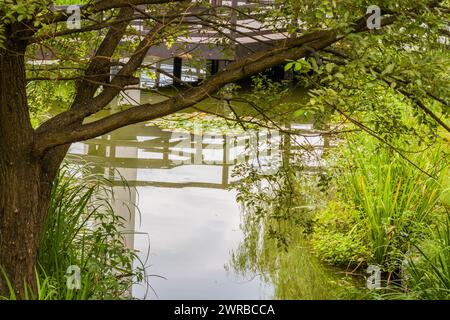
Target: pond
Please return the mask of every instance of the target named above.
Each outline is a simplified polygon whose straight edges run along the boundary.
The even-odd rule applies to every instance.
[[[243,240],[241,228],[242,214],[240,205],[236,200],[236,192],[229,188],[236,178],[232,177],[233,168],[240,161],[255,161],[272,165],[279,156],[277,148],[267,152],[259,147],[254,156],[243,155],[252,138],[241,134],[187,134],[175,129],[168,130],[154,125],[142,123],[127,127],[86,142],[73,144],[69,153],[78,156],[92,165],[93,172],[101,174],[115,181],[115,197],[113,204],[115,211],[126,219],[126,245],[139,251],[140,258],[147,268],[149,287],[144,283],[133,286],[133,296],[142,299],[271,299],[274,295],[273,285],[262,280],[260,276],[245,277],[235,274],[225,266],[229,264],[231,252],[235,251]],[[279,135],[258,132],[257,139],[264,138],[271,143],[279,143]],[[156,97],[144,95],[138,99],[148,101]],[[123,180],[127,181],[131,188],[123,188]],[[321,142],[316,138],[307,142],[316,144]],[[105,116],[110,110],[98,116]],[[79,157],[70,157],[75,161]],[[310,124],[302,127],[311,128]]]

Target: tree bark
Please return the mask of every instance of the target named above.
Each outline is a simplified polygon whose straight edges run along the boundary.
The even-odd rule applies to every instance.
[[[32,151],[34,132],[30,122],[27,102],[24,57],[25,45],[17,44],[7,44],[6,49],[0,50],[0,265],[6,273],[15,290],[17,298],[24,298],[24,284],[29,285],[32,290],[36,290],[35,279],[35,271],[38,248],[44,231],[44,225],[51,193],[52,182],[55,172],[54,167],[42,166],[41,161],[33,156]],[[0,295],[10,296],[3,273],[0,277]]]

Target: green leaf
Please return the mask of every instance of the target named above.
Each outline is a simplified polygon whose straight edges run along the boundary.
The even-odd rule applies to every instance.
[[[389,64],[383,72],[383,75],[387,75],[392,73],[395,67],[395,64],[390,64],[390,66]]]
[[[296,119],[297,118],[305,115],[306,111],[302,109],[299,109],[297,110],[293,113],[293,115]]]
[[[334,64],[330,63],[327,63],[325,67],[327,72],[329,73],[333,73],[332,72],[334,68]]]
[[[291,70],[294,64],[294,62],[289,62],[291,63],[286,64],[284,68],[285,71],[287,71]]]

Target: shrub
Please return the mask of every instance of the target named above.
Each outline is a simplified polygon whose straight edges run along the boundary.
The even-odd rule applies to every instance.
[[[364,261],[368,261],[371,257],[371,249],[368,245],[364,233],[360,233],[363,228],[357,218],[357,214],[355,210],[337,201],[330,201],[325,209],[318,212],[315,220],[314,231],[311,241],[314,249],[320,259],[330,264],[337,266],[356,266]]]
[[[445,172],[441,169],[446,165],[442,159],[441,148],[437,147],[416,155],[408,155],[417,167],[412,165],[396,153],[374,142],[373,138],[357,136],[348,139],[347,144],[340,145],[341,153],[335,161],[346,160],[337,164],[335,180],[338,201],[348,204],[351,208],[353,218],[348,223],[356,228],[353,232],[361,234],[368,248],[372,250],[371,258],[366,262],[381,265],[386,272],[396,272],[400,269],[404,254],[414,245],[426,237],[425,227],[432,221],[432,214],[437,214],[440,210],[440,200],[443,190],[442,183],[445,179]],[[342,237],[344,243],[350,243],[349,237]]]

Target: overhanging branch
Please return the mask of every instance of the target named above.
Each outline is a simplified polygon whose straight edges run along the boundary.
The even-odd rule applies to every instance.
[[[318,50],[326,47],[339,40],[339,38],[334,30],[317,32],[303,37],[304,43],[297,47],[285,49],[276,48],[267,52],[254,54],[245,59],[230,64],[227,68],[210,78],[198,87],[192,88],[187,91],[160,103],[154,104],[144,104],[115,114],[94,122],[80,126],[71,130],[59,130],[51,132],[41,132],[36,134],[36,140],[35,151],[39,154],[50,148],[69,143],[84,140],[98,136],[114,130],[124,126],[150,120],[167,115],[191,106],[208,97],[225,85],[261,72],[267,69],[284,63],[288,60],[298,59],[307,55],[309,51],[303,44]],[[303,43],[298,38],[298,43]]]
[[[50,130],[40,130],[40,127],[36,132],[35,153],[39,155],[51,148],[70,143],[90,139],[128,125],[150,120],[173,113],[194,105],[213,94],[225,85],[243,79],[284,63],[288,60],[296,60],[305,56],[312,50],[322,50],[345,37],[336,30],[324,30],[310,33],[300,37],[276,42],[273,49],[252,54],[246,58],[232,63],[216,75],[211,77],[198,87],[192,88],[180,94],[165,101],[155,104],[144,104],[84,125],[60,125],[73,123],[73,117],[79,120],[100,110],[104,105],[86,104],[85,107],[75,111],[70,110],[56,117],[57,121],[50,119],[57,124]],[[367,30],[365,18],[361,18],[354,25],[353,32],[362,32]],[[394,15],[382,20],[383,26],[393,23],[395,19]],[[107,88],[112,90],[115,95],[119,93],[116,88]],[[126,66],[120,71],[127,70]]]
[[[114,9],[116,9],[141,5],[165,4],[176,3],[182,3],[180,2],[190,3],[192,0],[99,0],[101,1],[92,2],[88,4],[84,5],[80,7],[81,12],[84,17],[104,11]],[[66,21],[70,15],[66,12],[62,10],[57,10],[53,12],[46,15],[43,19],[45,23],[49,24]]]

